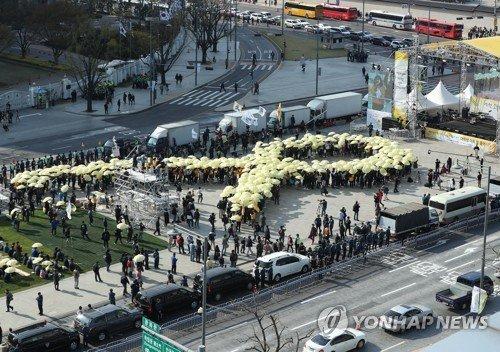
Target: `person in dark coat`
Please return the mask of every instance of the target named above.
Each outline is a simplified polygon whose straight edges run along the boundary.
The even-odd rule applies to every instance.
[[[114,292],[113,293],[113,289],[110,289],[108,295],[109,300],[110,304],[115,305],[116,305],[116,296]]]
[[[39,315],[43,315],[43,294],[42,296],[41,292],[38,292],[36,299],[39,312]]]

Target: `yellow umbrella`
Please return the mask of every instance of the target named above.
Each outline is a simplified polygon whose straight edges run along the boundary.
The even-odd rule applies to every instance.
[[[61,207],[65,206],[66,203],[63,201],[59,201],[56,203],[56,207]]]
[[[33,258],[32,263],[37,264],[41,263],[43,260],[43,258],[42,257],[38,257],[34,259]]]
[[[143,262],[145,260],[145,256],[141,254],[136,255],[133,259],[133,261],[137,263],[138,262]]]
[[[43,247],[43,244],[38,242],[36,244],[35,242],[32,246],[32,248],[39,248]]]
[[[63,185],[61,188],[61,192],[63,193],[67,193],[69,189],[69,186],[67,185]]]
[[[5,273],[7,273],[11,274],[16,272],[16,268],[14,267],[9,267],[5,269]]]
[[[7,257],[8,258],[4,258],[0,260],[0,267],[6,266],[8,261],[12,260],[11,259]]]
[[[231,218],[231,220],[236,221],[241,221],[241,216],[239,215],[233,215]]]
[[[11,218],[12,217],[12,215],[13,217],[16,212],[20,212],[22,210],[19,208],[14,208],[10,213]]]
[[[14,266],[18,264],[18,261],[15,259],[11,259],[5,264],[8,266]]]
[[[26,188],[25,185],[20,185],[16,187],[17,190],[21,190]]]
[[[42,262],[41,265],[44,266],[48,266],[52,265],[52,262],[50,260],[46,260]]]
[[[129,228],[129,225],[125,224],[127,223],[122,222],[118,224],[117,223],[117,228],[121,230],[125,230]]]
[[[52,197],[46,197],[42,200],[42,204],[43,203],[47,202],[52,203]]]

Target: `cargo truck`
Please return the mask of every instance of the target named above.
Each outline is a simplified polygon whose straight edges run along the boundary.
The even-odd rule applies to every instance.
[[[393,208],[381,210],[379,222],[379,227],[383,229],[390,227],[391,233],[397,237],[414,232],[420,232],[438,225],[439,221],[437,211],[419,203],[408,203]]]
[[[354,92],[343,92],[345,93],[340,93],[317,97],[309,102],[306,106],[310,108],[311,114],[311,118],[315,120],[334,119],[345,117],[346,119],[361,112],[362,106],[362,95]]]
[[[270,118],[267,124],[267,127],[272,130],[277,125],[280,120],[281,122],[281,126],[283,129],[291,127],[292,115],[294,122],[294,126],[299,126],[303,121],[306,125],[310,121],[311,117],[311,111],[309,107],[302,105],[295,105],[297,106],[286,107],[281,109],[281,119],[278,119],[278,109],[272,111],[269,116]]]
[[[258,109],[249,109],[247,110],[225,113],[222,120],[219,123],[219,127],[223,133],[228,133],[232,131],[237,131],[239,135],[245,133],[247,130],[255,132],[259,132],[264,129],[266,129],[266,117],[260,115]],[[248,125],[242,119],[243,115],[248,113],[252,114],[256,119],[257,125],[252,124]]]
[[[183,121],[167,124],[159,125],[148,138],[147,145],[148,152],[160,154],[163,153],[173,146],[180,146],[188,144],[196,140],[199,135],[199,123],[191,120],[187,120]]]
[[[480,287],[481,273],[476,271],[474,271],[458,276],[455,283],[452,283],[448,289],[440,291],[436,293],[436,301],[445,304],[452,309],[456,310],[460,309],[464,310],[471,306],[472,290],[474,286]],[[494,290],[494,284],[491,278],[485,275],[483,282],[483,288],[490,297]]]

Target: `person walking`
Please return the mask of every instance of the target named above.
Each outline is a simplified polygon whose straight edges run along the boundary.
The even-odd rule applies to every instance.
[[[9,312],[11,309],[13,312],[13,305],[12,307],[11,303],[13,300],[13,294],[8,290],[10,289],[6,289],[5,291],[6,301],[6,308],[7,308],[6,312]]]
[[[238,91],[238,84],[236,81],[234,84],[234,92],[237,93]]]
[[[222,83],[221,81],[220,88],[219,92],[223,92],[222,91],[226,92],[225,86],[223,81]]]
[[[106,271],[109,272],[110,270],[110,266],[112,262],[112,258],[109,249],[105,251],[104,259],[106,266]]]
[[[79,289],[79,282],[80,272],[78,268],[76,266],[74,270],[73,269],[74,286],[75,289]]]
[[[128,294],[127,290],[127,286],[130,282],[126,274],[124,274],[121,276],[120,283],[122,284],[123,288],[123,296],[127,296]]]
[[[154,267],[154,269],[159,269],[159,266],[160,258],[158,249],[155,249],[153,253]]]
[[[60,274],[57,270],[55,270],[53,275],[53,279],[54,287],[56,291],[59,291]]]
[[[171,259],[171,271],[173,274],[177,274],[177,270],[176,272],[177,266],[177,260],[178,260],[176,256],[176,253],[173,253],[173,255]]]
[[[158,217],[155,223],[155,232],[154,230],[153,235],[154,235],[158,234],[156,235],[160,236],[160,218]]]
[[[356,200],[353,206],[354,218],[355,221],[359,221],[359,215],[360,205],[358,201]]]
[[[113,290],[114,289],[110,289],[108,294],[109,302],[110,304],[115,305],[116,305],[116,296]]]
[[[477,179],[477,183],[478,187],[481,187],[481,184],[482,176],[481,172],[478,172]]]
[[[37,295],[36,300],[40,316],[44,315],[43,312],[43,296],[40,291],[39,293],[38,291]]]
[[[98,282],[103,282],[103,280],[101,278],[99,270],[100,270],[99,262],[97,262],[93,265],[92,269],[94,273],[95,281]]]

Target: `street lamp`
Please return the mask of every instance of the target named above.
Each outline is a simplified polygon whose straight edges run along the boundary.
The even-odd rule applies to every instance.
[[[315,92],[316,97],[318,94],[319,74],[319,37],[320,35],[319,30],[316,34],[316,71]],[[319,19],[317,22],[319,26]]]
[[[365,0],[363,0],[362,5],[362,29],[361,46],[361,51],[363,54],[364,50],[364,45],[365,27]]]
[[[483,230],[483,245],[482,262],[481,266],[480,289],[482,289],[483,289],[484,279],[485,264],[486,244],[486,239],[488,222],[489,210],[489,200],[490,184],[491,170],[491,166],[488,166],[486,197],[485,206],[486,204],[485,210],[485,214]],[[481,290],[479,292],[479,303],[480,301]]]

